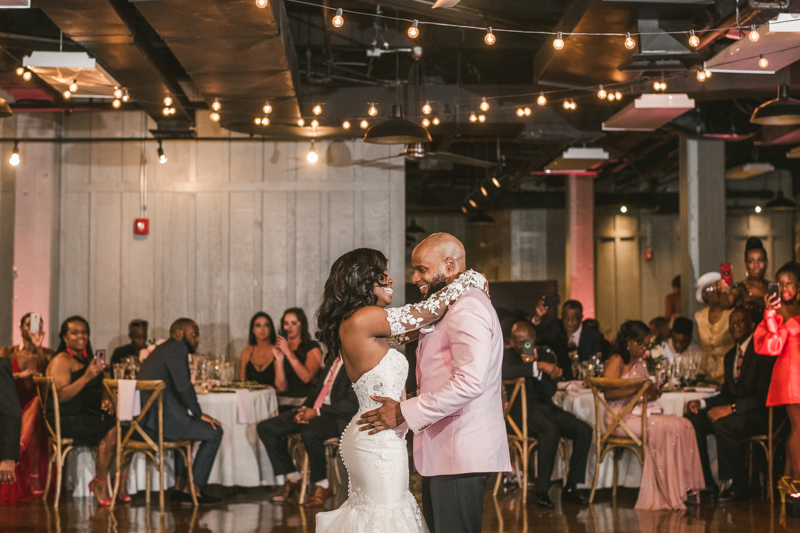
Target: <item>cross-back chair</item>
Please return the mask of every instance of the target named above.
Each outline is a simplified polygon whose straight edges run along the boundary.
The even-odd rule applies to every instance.
[[[513,466],[517,481],[522,491],[523,505],[527,500],[527,496],[530,456],[538,443],[536,439],[529,436],[528,427],[528,416],[527,397],[525,385],[525,377],[509,380],[503,380],[504,399],[503,404],[503,414],[508,426],[512,430],[507,435],[509,446],[513,452],[514,460]],[[521,429],[510,413],[516,401],[521,403]],[[493,495],[497,495],[503,477],[501,472],[497,477],[494,489]],[[513,386],[511,393],[506,400],[505,395],[505,386]]]

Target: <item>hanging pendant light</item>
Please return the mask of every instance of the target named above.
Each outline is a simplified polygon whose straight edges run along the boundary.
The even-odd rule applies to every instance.
[[[778,90],[778,97],[763,104],[755,109],[751,117],[750,122],[755,124],[775,126],[800,125],[800,101],[789,97],[789,86],[783,83]]]
[[[486,225],[491,224],[495,222],[494,218],[489,215],[481,209],[475,215],[468,219],[468,223],[475,224]]]
[[[364,142],[375,144],[404,144],[427,143],[432,140],[427,130],[422,126],[403,117],[402,106],[398,105],[392,105],[392,117],[371,127],[366,133],[364,138]]]
[[[796,210],[797,206],[796,202],[788,198],[784,197],[782,190],[778,190],[775,198],[764,205],[764,208],[771,210],[780,211],[785,211]]]

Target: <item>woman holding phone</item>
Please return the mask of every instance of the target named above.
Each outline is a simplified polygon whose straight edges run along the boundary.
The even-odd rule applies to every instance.
[[[719,281],[717,287],[724,295],[721,301],[723,309],[730,309],[734,307],[743,307],[751,311],[757,321],[764,313],[764,298],[768,291],[769,281],[764,278],[768,267],[767,253],[761,240],[757,237],[749,237],[746,242],[745,257],[746,279],[730,285],[723,280]]]
[[[63,321],[60,332],[61,341],[56,355],[47,369],[47,375],[52,378],[58,393],[62,437],[74,439],[74,445],[97,447],[96,473],[88,488],[102,506],[108,506],[110,502],[110,492],[106,482],[110,463],[115,456],[116,438],[116,424],[113,405],[103,386],[105,363],[103,359],[94,355],[91,345],[89,323],[81,316],[72,316]],[[119,500],[125,502],[131,501],[126,491],[126,483],[122,482],[120,487]],[[54,425],[53,409],[48,405],[47,417],[50,424]]]
[[[766,309],[763,320],[758,326],[753,336],[756,353],[778,357],[773,372],[766,404],[769,407],[785,406],[791,429],[787,442],[787,463],[784,477],[780,481],[778,486],[783,502],[786,494],[800,491],[800,305],[798,305],[798,284],[800,280],[800,264],[791,261],[779,269],[776,275],[778,282],[777,293],[773,290],[765,297]]]
[[[322,356],[319,344],[311,339],[307,317],[303,310],[299,308],[289,308],[284,313],[281,320],[281,329],[278,334],[274,350],[276,365],[283,365],[286,382],[280,400],[283,405],[301,405],[303,401],[314,388],[314,379],[321,365]]]

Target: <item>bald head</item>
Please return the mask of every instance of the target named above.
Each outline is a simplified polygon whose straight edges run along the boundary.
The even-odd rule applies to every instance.
[[[421,293],[426,298],[445,286],[460,274],[466,271],[465,250],[463,244],[455,237],[446,233],[435,233],[422,241],[412,252],[412,266],[415,271],[411,281],[419,287]]]
[[[194,320],[187,318],[181,318],[172,323],[170,330],[170,334],[171,338],[184,343],[187,347],[190,353],[195,353],[199,343],[199,327]]]

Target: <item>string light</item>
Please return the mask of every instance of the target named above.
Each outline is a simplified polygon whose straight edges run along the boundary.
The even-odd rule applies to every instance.
[[[485,97],[482,97],[482,100],[479,106],[481,110],[485,112],[489,110],[490,106]]]
[[[342,8],[338,8],[336,14],[332,19],[332,23],[334,27],[338,28],[342,27],[344,23],[343,14],[343,10]]]
[[[214,111],[220,111],[221,107],[221,102],[220,104],[219,98],[215,97],[214,100],[211,105],[211,109]]]
[[[254,124],[257,125],[261,125],[262,119],[261,117],[255,117],[254,120]]]
[[[432,124],[435,126],[441,125],[440,124],[440,120],[438,117],[434,117],[432,120]]]
[[[408,29],[407,33],[410,38],[414,39],[418,37],[420,32],[418,27],[419,21],[415,19],[412,23],[412,26]]]
[[[318,156],[315,150],[314,143],[312,139],[310,149],[307,155],[307,161],[311,163],[316,163],[318,160]]]
[[[623,206],[620,207],[620,212],[624,214],[627,213],[628,209],[627,207],[623,205]]]
[[[700,39],[695,34],[694,30],[690,30],[690,35],[688,40],[688,44],[692,47],[695,48],[700,44]]]
[[[482,187],[481,185],[480,190],[484,197],[488,197],[488,193],[487,189],[483,186]]]
[[[486,117],[484,114],[480,114],[478,117],[478,121],[481,123],[483,123],[486,121]]]
[[[473,208],[477,208],[477,204],[472,198],[471,200],[470,198],[469,203]]]
[[[212,111],[209,115],[210,120],[214,122],[219,122],[221,117],[219,113],[215,111]]]
[[[634,49],[636,45],[636,41],[632,38],[630,33],[626,33],[624,44],[627,49],[630,50]]]
[[[119,109],[121,106],[121,100],[118,98],[114,98],[112,102],[112,107],[116,109]]]
[[[758,214],[762,212],[762,207],[758,205],[755,208],[755,212]]]
[[[361,129],[366,129],[369,127],[369,123],[366,119],[362,119],[359,125]]]
[[[705,82],[707,79],[707,75],[705,70],[701,69],[699,69],[696,74],[697,80],[700,82]]]
[[[123,94],[123,91],[117,86],[114,87],[113,96],[117,99],[121,99]]]
[[[168,93],[163,100],[164,106],[169,107],[172,105],[173,101],[173,100],[170,94]]]
[[[613,101],[617,98],[616,97],[615,93],[611,92],[609,94],[608,92],[607,99],[609,101]]]
[[[342,124],[342,128],[346,130],[350,129],[351,125],[351,124],[349,121],[345,120]]]
[[[268,0],[256,0],[255,3],[258,8],[266,8],[268,5]]]
[[[378,111],[374,103],[371,103],[369,108],[368,111],[368,115],[373,117],[377,115],[378,113]]]
[[[553,45],[554,49],[558,50],[562,50],[564,47],[564,42],[562,32],[557,32],[557,36],[555,40],[553,41]]]
[[[78,89],[77,79],[74,79],[72,83],[70,84],[68,88],[71,93],[75,93],[79,90]]]
[[[313,108],[312,111],[314,115],[320,115],[322,112],[322,108],[320,104],[316,104]]]
[[[305,120],[303,118],[299,118],[301,119],[298,119],[297,124],[299,127],[303,127],[305,124]]]
[[[316,128],[320,125],[319,124],[318,120],[314,119],[313,119],[310,125],[311,125],[312,128]]]
[[[523,111],[524,111],[525,116],[531,116],[532,112],[531,108],[529,107],[525,107]]]
[[[127,88],[123,88],[123,93],[122,98],[121,98],[123,102],[128,102],[130,98]]]
[[[158,159],[160,164],[165,164],[168,160],[168,159],[164,152],[162,145],[162,141],[160,139],[158,142],[158,147],[157,151]]]
[[[495,44],[496,40],[496,36],[493,34],[492,29],[491,27],[487,27],[487,32],[484,38],[484,40],[487,45],[491,45]]]
[[[428,118],[424,118],[421,122],[422,125],[427,128],[428,127],[429,127],[431,123],[429,119]]]
[[[751,30],[749,33],[748,37],[751,42],[756,42],[760,39],[760,35],[756,28],[755,24],[754,24],[752,25],[751,26]]]
[[[266,101],[266,102],[262,109],[265,115],[266,114],[270,114],[272,111],[272,107],[269,101]]]
[[[15,71],[16,75],[21,77],[24,73],[26,70],[25,68],[20,66],[21,67],[17,67]]]
[[[72,94],[71,93],[69,90],[65,90],[62,94],[63,98],[66,100],[70,99]]]
[[[769,62],[766,57],[763,54],[759,56],[759,58],[758,65],[763,69],[767,68],[769,66]]]
[[[617,100],[621,100],[622,99],[622,95],[621,92],[617,91],[615,92],[615,96]]]
[[[494,185],[498,188],[502,187],[499,181],[496,177],[492,177],[491,180]]]
[[[468,212],[468,210],[466,206],[462,206],[461,209],[464,214],[467,214]]]
[[[255,120],[255,123],[264,127],[268,126],[270,124],[270,120],[268,117],[264,117],[258,118],[258,116]]]
[[[602,84],[601,84],[597,93],[598,98],[601,99],[606,99],[608,95],[608,92],[604,89]]]
[[[477,122],[478,118],[474,111],[469,115],[469,121],[473,123]]]
[[[9,163],[13,166],[17,166],[20,164],[21,160],[18,148],[18,144],[16,143],[15,142],[14,147],[12,153],[9,159]]]
[[[516,114],[518,117],[522,117],[525,115],[524,110],[523,108],[517,108],[516,113]]]
[[[425,101],[427,102],[422,106],[422,110],[423,114],[427,115],[431,113],[432,112],[432,108],[429,101]]]
[[[164,116],[168,116],[172,113],[171,112],[169,107],[166,107],[162,108],[162,113]]]
[[[22,75],[23,80],[26,81],[30,81],[32,78],[32,73],[31,71],[26,69]]]
[[[660,81],[662,82],[656,81],[653,85],[654,90],[659,91],[666,91],[667,87],[667,86],[666,82]]]
[[[539,106],[543,106],[547,104],[547,99],[543,92],[540,92],[540,93],[537,99],[537,103]],[[526,112],[526,116],[530,114]]]

